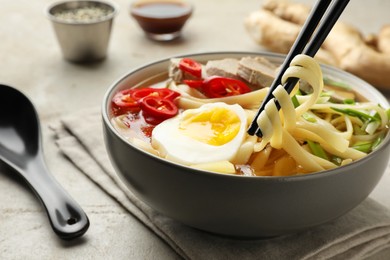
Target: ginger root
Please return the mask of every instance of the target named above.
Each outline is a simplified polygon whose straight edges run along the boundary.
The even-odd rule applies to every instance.
[[[301,27],[300,25],[281,18],[277,16],[272,12],[264,9],[259,9],[261,10],[251,13],[245,22],[246,27],[249,33],[256,42],[265,47],[271,51],[287,54],[299,34]],[[315,58],[321,62],[330,65],[337,65],[337,62],[332,54],[321,48],[317,53]]]
[[[390,25],[384,25],[378,34],[367,37],[363,36],[358,29],[351,25],[338,21],[335,26],[318,52],[315,57],[320,62],[338,67],[355,75],[367,81],[376,87],[389,90],[390,88]],[[303,4],[280,0],[267,0],[260,9],[249,14],[245,21],[245,26],[249,34],[257,43],[274,52],[287,53],[298,35],[310,11],[309,7]]]
[[[379,51],[383,53],[390,54],[390,24],[388,25],[384,25],[380,31],[379,36],[378,34],[377,46]]]

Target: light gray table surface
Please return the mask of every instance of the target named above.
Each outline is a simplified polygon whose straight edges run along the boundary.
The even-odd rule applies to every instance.
[[[121,9],[114,21],[107,60],[91,65],[76,65],[63,60],[53,29],[44,12],[47,5],[55,1],[49,0],[0,0],[0,83],[15,87],[27,94],[34,103],[40,116],[46,162],[52,173],[62,185],[81,205],[89,216],[91,226],[83,238],[74,242],[64,242],[57,238],[50,228],[48,220],[42,207],[28,187],[4,169],[0,168],[0,259],[174,259],[179,258],[170,248],[118,205],[82,174],[59,152],[53,140],[53,135],[47,126],[63,116],[81,109],[100,105],[104,93],[113,82],[128,71],[146,63],[159,59],[180,54],[208,51],[256,51],[263,50],[249,36],[245,30],[242,20],[251,12],[259,8],[262,0],[193,0],[195,12],[185,27],[181,40],[168,43],[159,43],[148,40],[128,13],[129,0],[115,0]],[[383,23],[390,23],[390,0],[352,0],[341,19],[358,26],[365,33],[376,33]],[[390,208],[390,176],[385,176],[370,196]],[[376,259],[386,259],[388,252],[378,255]],[[314,1],[305,0],[306,4]]]

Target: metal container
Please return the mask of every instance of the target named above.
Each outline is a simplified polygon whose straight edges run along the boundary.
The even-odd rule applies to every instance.
[[[52,23],[64,58],[72,62],[82,63],[83,62],[92,62],[104,59],[106,57],[111,31],[113,20],[119,9],[112,3],[97,1],[91,1],[85,0],[83,1],[65,1],[54,3],[47,8],[47,15]]]

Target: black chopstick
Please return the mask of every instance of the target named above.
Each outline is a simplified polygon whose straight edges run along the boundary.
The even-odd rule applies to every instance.
[[[281,78],[295,56],[301,53],[314,57],[320,47],[347,5],[350,0],[337,0],[331,5],[330,10],[326,12],[330,4],[331,0],[318,0],[310,13],[297,38],[285,59],[278,73],[270,87],[270,89],[267,95],[263,101],[257,113],[247,131],[249,135],[256,135],[262,138],[262,133],[257,123],[257,118],[263,111],[267,103],[271,101],[274,97],[272,93],[281,83]],[[296,78],[289,78],[284,86],[284,87],[289,94],[299,80]],[[312,36],[316,28],[317,30],[314,36]],[[279,104],[276,102],[278,109],[280,108]],[[322,19],[325,13],[326,13],[325,18]],[[321,20],[321,23],[318,27],[318,25]]]

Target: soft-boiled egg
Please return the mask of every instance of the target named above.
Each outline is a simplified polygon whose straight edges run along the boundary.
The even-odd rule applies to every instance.
[[[172,161],[187,165],[192,165],[223,161],[230,161],[234,159],[246,135],[247,117],[243,108],[238,104],[230,105],[221,102],[205,104],[198,108],[185,110],[184,112],[173,118],[166,120],[155,127],[152,133],[152,146],[159,151],[161,156]]]

